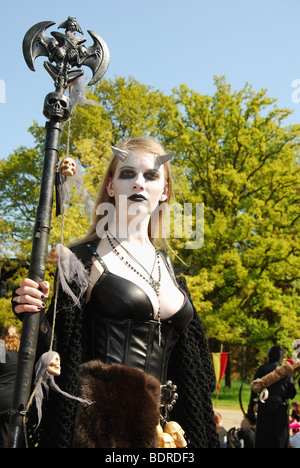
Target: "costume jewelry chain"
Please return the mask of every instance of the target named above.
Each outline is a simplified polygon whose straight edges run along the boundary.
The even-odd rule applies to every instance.
[[[157,318],[159,326],[159,345],[161,345],[161,331],[160,308],[160,304],[159,297],[161,277],[161,271],[159,254],[158,250],[154,247],[155,251],[155,256],[154,263],[150,274],[143,266],[113,235],[107,230],[107,237],[110,245],[113,251],[123,262],[129,268],[148,283],[154,291],[158,299],[158,305]],[[124,258],[116,248],[112,241],[112,239],[126,252],[128,256],[132,258],[147,274],[149,278],[147,278]],[[156,264],[158,268],[158,280],[155,280],[152,275]],[[111,236],[111,238],[109,237],[108,232]]]

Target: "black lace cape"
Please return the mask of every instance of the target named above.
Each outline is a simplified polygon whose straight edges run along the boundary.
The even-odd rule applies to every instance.
[[[203,326],[195,309],[194,316],[189,326],[181,335],[171,355],[168,372],[168,378],[177,385],[179,397],[170,418],[176,421],[184,428],[190,448],[218,448],[219,446],[210,394],[215,390],[215,376]],[[61,355],[62,371],[61,376],[56,378],[56,382],[63,391],[77,396],[78,378],[79,365],[85,361],[85,321],[84,312],[85,294],[81,299],[81,307],[76,307],[70,298],[60,289],[58,295],[56,319],[54,348]],[[42,420],[38,430],[34,431],[34,408],[32,409],[28,424],[29,441],[31,446],[43,448],[71,448],[76,410],[76,402],[51,391],[49,397],[44,403]],[[45,319],[41,324],[41,330],[38,350],[39,354],[48,350],[46,345],[53,313],[53,300]],[[91,267],[91,256],[84,243],[71,249],[89,271]],[[184,276],[176,279],[180,287],[185,290],[190,298]],[[72,284],[73,293],[76,293]]]

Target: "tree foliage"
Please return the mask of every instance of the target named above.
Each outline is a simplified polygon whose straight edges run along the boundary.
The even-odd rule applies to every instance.
[[[299,140],[299,126],[284,127],[283,122],[290,112],[274,106],[275,101],[267,97],[266,91],[255,93],[248,84],[242,91],[232,93],[229,85],[222,79],[216,79],[216,94],[211,97],[201,95],[182,86],[178,91],[178,104],[184,105],[184,111],[175,126],[173,136],[177,143],[177,153],[185,167],[191,190],[205,205],[205,241],[203,247],[192,254],[192,265],[196,275],[206,271],[209,281],[215,285],[204,297],[211,303],[211,309],[205,313],[204,321],[210,334],[222,342],[245,345],[250,343],[257,348],[258,342],[265,347],[276,341],[290,347],[292,339],[299,330],[299,217],[300,213],[298,148]]]
[[[185,239],[169,239],[170,248],[189,266],[188,283],[196,306],[204,323],[208,336],[231,349],[237,346],[246,346],[255,352],[264,354],[272,343],[281,342],[290,353],[292,340],[298,338],[300,313],[299,290],[300,263],[299,258],[300,207],[298,146],[300,126],[285,126],[285,120],[291,111],[276,107],[276,100],[268,97],[266,89],[256,93],[248,83],[240,91],[233,91],[222,76],[215,79],[215,93],[211,96],[201,94],[182,85],[169,95],[138,82],[132,78],[117,78],[113,80],[104,80],[90,91],[88,97],[94,100],[96,105],[76,105],[70,124],[70,155],[80,162],[86,188],[91,196],[95,195],[108,162],[110,147],[127,137],[148,134],[160,139],[170,151],[177,152],[173,164],[175,200],[180,203],[204,203],[205,242],[201,248],[186,249]],[[19,148],[4,161],[0,161],[1,219],[2,253],[14,251],[17,256],[28,256],[43,155],[44,130],[36,124],[30,129],[37,142],[33,149]],[[64,224],[64,242],[67,243],[84,234],[88,227],[82,204],[74,191]],[[60,242],[61,219],[54,216],[50,245]],[[66,154],[67,124],[61,142],[61,157]],[[173,255],[175,265],[183,267],[177,257]]]

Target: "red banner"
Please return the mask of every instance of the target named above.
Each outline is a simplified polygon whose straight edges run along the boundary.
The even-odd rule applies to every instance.
[[[217,390],[220,390],[220,383],[224,375],[226,369],[228,357],[228,353],[212,353],[213,364],[217,382]]]

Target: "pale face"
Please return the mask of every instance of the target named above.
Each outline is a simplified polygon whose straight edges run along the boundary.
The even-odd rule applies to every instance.
[[[54,356],[54,357],[51,362],[47,368],[48,375],[49,374],[55,376],[59,376],[61,372],[60,359],[60,357],[58,353],[57,352]]]
[[[164,169],[161,165],[158,170],[154,169],[155,156],[150,153],[145,153],[141,151],[134,151],[130,157],[124,162],[118,161],[115,173],[112,179],[109,179],[107,187],[109,195],[115,198],[116,207],[120,206],[120,201],[121,197],[126,198],[128,207],[133,207],[132,212],[137,208],[150,214],[153,211],[160,201],[164,201],[167,199],[168,189],[165,183]]]

